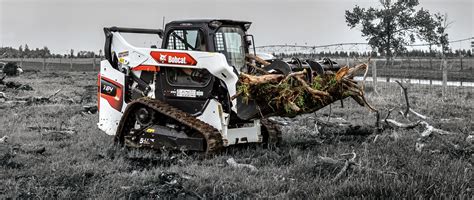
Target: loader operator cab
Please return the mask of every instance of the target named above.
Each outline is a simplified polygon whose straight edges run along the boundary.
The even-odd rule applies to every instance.
[[[251,22],[228,20],[206,20],[196,20],[174,21],[168,23],[165,28],[162,45],[162,49],[187,50],[215,52],[224,54],[229,65],[234,67],[239,72],[245,65],[245,57],[249,52],[249,47],[251,43],[249,39],[253,39],[252,35],[246,35],[246,31],[250,28]]]
[[[236,74],[244,69],[246,56],[249,52],[249,45],[248,38],[254,38],[244,32],[250,27],[251,22],[227,20],[199,19],[201,20],[195,20],[173,21],[166,24],[162,39],[161,49],[214,52],[224,54],[228,64],[234,68]],[[198,113],[202,112],[209,98],[217,96],[223,104],[224,110],[230,114],[230,101],[226,91],[222,91],[217,88],[224,88],[218,85],[223,85],[222,81],[218,80],[214,77],[205,69],[199,70],[184,68],[165,68],[161,74],[164,83],[157,87],[157,91],[164,90],[170,90],[174,88],[193,88],[197,90],[203,91],[203,96],[197,97],[191,100],[185,99],[171,98],[161,92],[156,93],[157,98],[165,100],[169,104],[179,108],[189,113]]]

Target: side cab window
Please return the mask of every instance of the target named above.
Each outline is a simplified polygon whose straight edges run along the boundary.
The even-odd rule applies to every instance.
[[[186,50],[203,51],[207,51],[204,35],[201,30],[195,29],[175,29],[170,32],[170,33],[166,42],[166,46],[165,47],[166,49],[179,50]]]

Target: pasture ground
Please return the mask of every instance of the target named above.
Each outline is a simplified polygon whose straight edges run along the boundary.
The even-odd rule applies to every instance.
[[[34,91],[3,90],[7,97],[18,96],[47,96],[62,88],[60,93],[53,98],[55,103],[0,107],[0,136],[9,136],[9,142],[0,144],[0,198],[100,198],[193,198],[292,198],[302,199],[355,197],[362,198],[453,198],[468,199],[474,197],[473,175],[474,145],[465,141],[466,136],[474,134],[474,88],[450,88],[447,98],[441,97],[441,88],[433,86],[414,86],[409,89],[410,101],[413,109],[430,117],[429,122],[435,127],[456,133],[457,135],[421,138],[423,128],[405,129],[386,129],[374,143],[374,136],[356,136],[349,138],[332,134],[331,130],[319,129],[315,126],[317,118],[326,118],[330,110],[326,108],[315,113],[294,118],[275,118],[282,123],[283,143],[280,147],[273,149],[264,148],[258,145],[244,145],[228,148],[214,155],[205,157],[197,153],[160,153],[143,150],[126,150],[113,145],[113,138],[100,131],[96,126],[99,114],[81,114],[82,105],[96,104],[97,76],[95,72],[28,72],[19,77],[6,79],[31,85]],[[401,99],[398,85],[388,83],[378,85],[378,94],[373,93],[368,82],[366,98],[385,115],[387,108],[400,108]],[[342,119],[356,125],[373,125],[375,118],[368,110],[347,99],[343,108],[337,103],[332,105],[332,117]],[[373,169],[366,171],[351,171],[339,180],[332,181],[342,167],[327,166],[318,162],[319,155],[342,160],[341,153],[357,153],[356,162],[361,166]],[[76,130],[76,134],[47,134],[43,131],[31,130],[26,127],[53,127],[57,129],[72,127]],[[259,171],[232,168],[225,163],[231,157],[240,163],[253,164]],[[415,150],[416,144],[422,142],[427,145],[420,151]],[[393,115],[395,119],[402,121],[402,117],[394,111]],[[376,170],[395,173],[378,173]]]

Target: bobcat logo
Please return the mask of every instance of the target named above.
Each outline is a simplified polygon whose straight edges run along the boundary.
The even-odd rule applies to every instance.
[[[167,55],[165,54],[160,54],[160,59],[159,59],[161,63],[162,61],[162,63],[166,62],[166,59]]]

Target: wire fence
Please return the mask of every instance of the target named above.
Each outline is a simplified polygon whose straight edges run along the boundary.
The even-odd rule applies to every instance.
[[[24,70],[29,71],[27,70],[50,71],[98,71],[100,66],[100,58],[44,58],[46,59],[40,58],[5,58],[0,60],[0,62],[16,62]]]
[[[441,92],[441,96],[456,96],[459,92],[464,93],[474,93],[474,58],[450,58],[446,60],[446,70],[442,59],[421,57],[421,58],[411,57],[393,59],[388,62],[382,58],[374,58],[369,65],[370,70],[368,71],[367,82],[373,86],[376,91],[393,92],[391,88],[398,88],[385,86],[395,84],[397,80],[409,85],[413,88],[429,92]],[[11,58],[7,59],[0,59],[0,62],[15,62],[22,67],[24,71],[98,71],[100,64],[100,58],[50,58],[46,59],[38,58]],[[353,66],[367,60],[361,60],[353,58],[333,58],[341,65]],[[360,76],[355,78],[361,79]]]
[[[368,75],[372,76],[375,71],[377,76],[389,78],[419,79],[428,80],[443,80],[443,70],[446,70],[448,81],[467,82],[474,82],[474,58],[450,58],[446,59],[446,69],[444,68],[445,60],[433,58],[424,58],[409,57],[405,58],[399,58],[388,62],[384,59],[371,59],[371,67],[376,69],[377,71],[369,70]],[[362,62],[367,62],[367,60],[363,60],[345,58],[333,59],[341,65],[353,66]]]
[[[407,90],[410,106],[410,107],[422,113],[427,116],[437,117],[441,110],[446,112],[448,108],[453,109],[460,109],[462,105],[457,105],[453,102],[461,103],[472,106],[472,100],[474,96],[474,87],[460,86],[447,86],[445,91],[441,85],[435,85],[419,84],[415,82],[401,80],[403,85],[409,89]],[[404,95],[401,88],[397,83],[391,82],[377,83],[377,92],[373,91],[373,82],[366,82],[366,90],[372,90],[368,95],[367,99],[372,102],[378,102],[378,109],[387,110],[391,107],[385,107],[391,105],[398,104],[400,108],[404,108],[406,100],[404,99]],[[474,117],[473,113],[469,114]],[[464,111],[460,110],[458,111],[462,112]],[[463,113],[466,114],[470,113]]]

